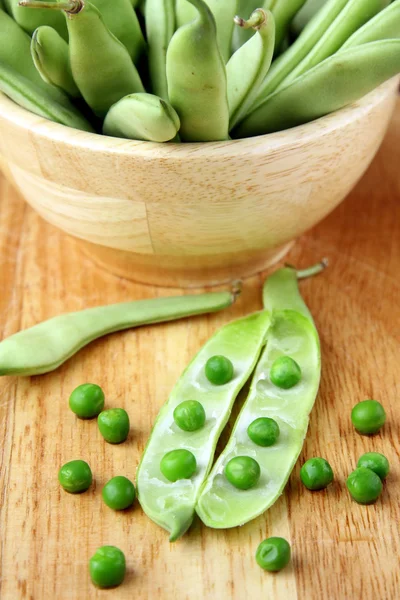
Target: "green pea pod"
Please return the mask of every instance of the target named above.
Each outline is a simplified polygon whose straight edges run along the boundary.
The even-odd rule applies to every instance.
[[[175,30],[175,7],[174,0],[149,0],[146,2],[145,15],[147,39],[149,48],[148,52],[149,68],[152,90],[157,95],[168,101],[168,87],[166,73],[166,61],[167,49]]]
[[[97,8],[87,1],[79,0],[71,0],[59,3],[55,5],[34,0],[22,0],[21,5],[28,8],[37,8],[39,3],[50,10],[56,7],[66,12],[69,37],[69,50],[72,73],[75,81],[84,99],[96,115],[101,118],[105,117],[110,107],[123,97],[131,93],[144,92],[144,88],[136,68],[132,61],[126,48],[110,31],[106,26]]]
[[[145,93],[140,94],[133,94],[122,99],[110,108],[105,119],[102,132],[106,135],[131,139],[158,142],[166,142],[172,140],[176,135],[179,129],[180,123],[177,113],[169,103],[157,96]]]
[[[276,29],[275,40],[275,46],[278,51],[285,37],[289,30],[292,20],[305,3],[306,0],[277,0],[273,8],[271,9],[274,16]]]
[[[28,12],[19,5],[19,0],[7,0],[7,10],[16,22],[30,35],[40,26],[47,25],[55,29],[64,39],[68,39],[67,29],[64,16],[56,12],[50,12],[44,9],[39,9],[34,12]]]
[[[274,92],[279,85],[312,49],[317,43],[325,32],[330,26],[342,9],[350,0],[328,0],[327,4],[320,10],[310,22],[296,41],[280,56],[273,62],[270,70],[260,88],[252,108],[258,107],[270,94]]]
[[[203,0],[187,0],[197,8],[197,15],[194,21],[178,29],[171,40],[167,52],[167,77],[170,102],[178,113],[181,123],[180,136],[183,141],[192,142],[228,140],[229,115],[225,66],[217,42],[215,20],[210,10]]]
[[[303,6],[298,12],[292,22],[291,26],[291,30],[294,34],[298,36],[303,30],[306,26],[316,14],[326,4],[328,0],[307,0]]]
[[[34,32],[31,42],[31,55],[37,70],[44,81],[61,89],[74,98],[80,97],[80,92],[73,79],[70,62],[68,44],[55,30],[47,26],[41,26]]]
[[[287,76],[282,82],[280,87],[284,87],[301,75],[336,52],[354,32],[362,26],[370,19],[376,15],[385,5],[387,0],[349,0],[349,1],[312,49],[308,53]]]
[[[139,21],[135,11],[132,6],[131,0],[91,0],[91,2],[100,12],[106,26],[120,41],[127,49],[134,63],[138,64],[146,49],[146,45]]]
[[[270,2],[255,0],[238,0],[237,5],[237,15],[244,15],[246,16],[251,14],[258,8],[262,8],[266,10],[270,8],[269,6]],[[254,35],[254,30],[241,27],[234,27],[232,38],[232,48],[231,53],[234,53]]]
[[[94,132],[93,128],[90,124],[70,102],[67,96],[61,95],[62,103],[57,102],[53,97],[48,95],[44,90],[9,67],[0,62],[0,91],[2,92],[22,107],[36,114],[55,122],[80,130]]]
[[[211,467],[217,441],[228,419],[236,396],[250,375],[262,349],[270,323],[269,313],[265,311],[232,322],[220,329],[203,347],[184,372],[172,392],[168,400],[159,413],[141,461],[137,474],[138,497],[142,508],[150,518],[170,533],[170,540],[174,541],[184,534],[192,522],[196,503],[200,489]],[[186,449],[194,455],[197,466],[196,473],[189,479],[180,479],[172,483],[163,476],[160,469],[160,462],[166,453],[176,449]],[[185,400],[195,400],[203,406],[206,417],[204,426],[192,432],[185,431],[176,425],[173,414],[176,407]],[[209,358],[216,355],[223,355],[230,359],[234,368],[233,378],[223,385],[213,385],[205,376],[205,365]]]
[[[400,72],[400,40],[385,40],[349,48],[330,57],[300,77],[284,89],[278,90],[270,96],[257,108],[246,117],[233,132],[233,136],[238,138],[259,135],[293,127],[313,120],[335,111],[361,98],[388,79]]]
[[[254,101],[260,85],[264,79],[270,67],[273,56],[275,44],[275,26],[272,12],[258,9],[251,14],[250,20],[246,21],[237,16],[235,22],[239,27],[256,30],[255,35],[250,39],[233,54],[226,67],[228,100],[230,119],[229,129],[234,128],[239,121],[245,116]]]
[[[266,511],[280,496],[301,451],[308,426],[309,416],[319,388],[321,361],[318,335],[313,322],[298,290],[296,270],[285,267],[273,274],[266,282],[264,292],[265,307],[272,311],[272,325],[268,333],[267,345],[257,365],[248,396],[238,417],[227,445],[217,460],[202,489],[195,511],[207,526],[215,528],[228,528],[244,524]],[[238,456],[251,457],[260,466],[260,477],[250,489],[239,489],[230,483],[225,474],[225,469],[230,460]],[[270,379],[271,366],[280,356],[290,356],[301,367],[301,381],[289,389],[283,389],[274,385]],[[275,444],[265,447],[251,440],[248,433],[248,426],[259,418],[273,419],[279,427],[279,436]],[[323,267],[317,265],[315,273]]]
[[[233,20],[237,12],[237,0],[205,0],[215,19],[217,30],[217,38],[220,50],[225,63],[228,61],[231,54],[232,41],[232,37],[234,26]],[[187,0],[176,0],[177,22],[177,26],[181,27],[196,18],[196,11],[194,7],[189,4]],[[248,10],[244,14],[248,14]]]
[[[0,375],[34,375],[46,373],[54,370],[85,346],[94,340],[105,335],[143,325],[175,320],[184,317],[218,311],[231,305],[236,298],[237,290],[230,292],[216,292],[204,294],[142,300],[93,308],[58,316],[15,334],[0,343]]]
[[[400,38],[400,0],[397,0],[379,13],[351,36],[340,49],[340,53],[348,48],[376,41],[387,39],[396,39]]]

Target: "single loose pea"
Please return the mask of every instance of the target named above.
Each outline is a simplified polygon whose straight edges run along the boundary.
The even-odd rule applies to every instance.
[[[331,466],[325,459],[317,457],[318,458],[312,458],[306,461],[301,468],[300,475],[301,480],[308,489],[313,491],[325,489],[334,479],[334,475]]]
[[[273,384],[278,387],[284,389],[289,389],[296,385],[301,379],[301,370],[299,365],[290,356],[281,356],[274,361],[271,367],[270,374],[270,378]]]
[[[98,417],[98,425],[100,432],[106,441],[113,444],[118,444],[124,442],[128,437],[130,426],[129,416],[125,410],[120,408],[115,408],[106,410],[100,413]]]
[[[205,424],[206,416],[203,406],[200,402],[193,400],[187,400],[179,404],[175,409],[173,413],[173,417],[175,422],[178,426],[181,429],[188,432],[192,432],[202,428]]]
[[[181,479],[190,479],[195,472],[197,467],[196,458],[191,452],[185,449],[177,449],[169,452],[164,455],[160,463],[160,469],[162,473],[169,481],[174,482]]]
[[[382,491],[382,483],[380,477],[375,472],[368,468],[362,466],[353,471],[349,476],[346,482],[346,485],[350,493],[354,500],[361,504],[370,504],[376,501]]]
[[[226,477],[231,484],[235,487],[242,490],[247,490],[253,487],[258,483],[260,476],[260,467],[258,462],[254,459],[248,456],[236,456],[229,461],[226,466],[224,471]]]
[[[90,486],[92,482],[92,473],[89,465],[84,460],[73,460],[63,465],[59,470],[58,477],[59,482],[65,491],[72,493],[78,493],[86,491]]]
[[[248,427],[247,432],[250,439],[256,444],[260,446],[267,447],[276,443],[280,433],[279,425],[274,419],[266,417],[261,417],[254,420]]]
[[[95,384],[87,383],[79,386],[71,393],[69,400],[70,409],[80,418],[85,419],[90,419],[99,415],[99,413],[104,409],[104,393],[101,387]]]
[[[115,587],[121,584],[124,580],[126,569],[126,563],[124,554],[121,550],[114,546],[102,546],[96,550],[95,554],[89,559],[89,569],[92,582],[97,586],[101,588],[106,588]]]
[[[114,510],[124,510],[132,505],[136,496],[135,488],[132,482],[127,478],[123,476],[116,476],[109,480],[102,489],[102,498],[106,505]]]
[[[205,366],[205,373],[208,380],[215,385],[223,385],[231,381],[233,377],[234,369],[232,362],[226,357],[221,355],[217,355],[208,359],[208,360]]]
[[[291,548],[289,543],[284,538],[278,537],[270,537],[259,544],[256,553],[256,560],[259,566],[265,570],[272,572],[280,571],[282,569],[289,563],[291,555]]]
[[[365,400],[355,405],[352,410],[351,415],[351,419],[354,426],[357,431],[362,434],[372,434],[378,432],[379,430],[384,424],[386,420],[386,414],[382,405],[377,400]]]
[[[379,476],[381,480],[385,479],[389,473],[390,467],[388,459],[383,455],[379,453],[375,452],[370,452],[362,455],[357,463],[357,467],[364,467],[368,468],[373,471]]]

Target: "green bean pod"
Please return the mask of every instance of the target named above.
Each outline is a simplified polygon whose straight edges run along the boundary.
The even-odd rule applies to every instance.
[[[94,130],[90,124],[70,102],[67,96],[59,92],[62,103],[57,102],[52,95],[50,96],[40,87],[14,70],[0,62],[0,91],[2,92],[22,107],[38,115],[58,123],[80,130],[93,132]]]
[[[316,14],[329,0],[307,0],[303,6],[298,12],[295,16],[291,25],[291,31],[295,33],[298,36],[312,19]]]
[[[341,52],[347,48],[385,39],[396,39],[400,38],[400,0],[396,0],[391,4],[380,12],[352,35],[339,50]]]
[[[205,0],[215,19],[217,30],[217,38],[220,50],[225,63],[228,61],[231,54],[232,41],[232,37],[234,26],[233,20],[237,12],[237,0]],[[180,27],[193,20],[196,16],[196,9],[188,3],[191,0],[176,0],[177,26]],[[248,10],[244,14],[248,14]]]
[[[168,102],[157,96],[145,93],[140,94],[133,94],[122,99],[110,108],[106,116],[103,126],[103,133],[110,136],[138,140],[142,140],[154,142],[166,142],[174,139],[179,130],[180,124],[179,118],[176,112]]]
[[[229,417],[232,407],[237,395],[253,370],[265,341],[270,324],[270,317],[267,310],[232,322],[220,329],[203,347],[183,373],[173,390],[168,400],[159,413],[140,463],[137,474],[138,497],[143,510],[151,519],[170,533],[170,541],[174,541],[183,535],[192,523],[197,499],[202,485],[211,467],[217,441]],[[186,450],[193,454],[197,467],[195,473],[189,478],[179,479],[173,483],[164,476],[160,467],[163,457],[172,450]],[[205,423],[195,431],[182,430],[174,421],[174,411],[183,401],[195,401],[201,404],[205,413]],[[214,385],[205,376],[205,366],[208,360],[215,355],[222,355],[230,359],[233,365],[233,378],[223,385]]]
[[[16,22],[30,35],[40,26],[47,25],[55,29],[65,40],[68,39],[67,29],[64,16],[58,12],[50,12],[44,9],[39,9],[36,11],[27,11],[19,5],[19,0],[6,0],[7,10]],[[49,0],[55,3],[57,0]]]
[[[280,47],[285,37],[289,30],[290,25],[294,17],[304,4],[306,0],[277,0],[277,1],[271,10],[274,16],[276,29],[275,40],[275,45],[277,51]]]
[[[282,82],[280,87],[284,87],[328,57],[335,53],[355,31],[365,24],[370,19],[376,15],[386,5],[386,0],[349,0],[348,2],[312,49],[308,53],[287,76]]]
[[[285,78],[313,48],[349,0],[328,0],[327,4],[317,13],[304,30],[299,37],[286,51],[273,62],[270,70],[261,86],[252,108],[258,107],[269,95],[273,93]]]
[[[139,75],[126,48],[110,31],[105,24],[101,15],[97,8],[87,1],[79,0],[69,0],[55,5],[34,0],[22,0],[21,5],[30,8],[37,8],[38,4],[42,4],[49,10],[56,7],[65,11],[69,36],[69,51],[72,74],[78,88],[86,102],[96,115],[101,118],[105,117],[110,107],[123,97],[133,93],[145,91]]]
[[[229,528],[244,524],[266,511],[280,496],[301,451],[308,426],[309,416],[319,388],[321,361],[318,333],[298,290],[296,270],[285,267],[273,274],[266,282],[264,292],[265,308],[272,311],[272,325],[268,333],[267,345],[257,365],[248,396],[238,417],[227,445],[217,460],[202,488],[196,508],[197,514],[207,526],[215,528]],[[251,487],[239,489],[228,480],[226,467],[232,459],[238,456],[252,459],[258,463],[260,474],[259,478]],[[283,389],[273,384],[270,377],[271,367],[276,359],[288,355],[301,367],[301,381],[288,389]],[[272,419],[276,423],[279,434],[272,445],[264,446],[249,436],[249,426],[261,418]]]
[[[264,134],[296,126],[318,118],[335,111],[361,98],[384,82],[400,72],[400,40],[384,40],[349,48],[330,57],[281,90],[277,90],[243,120],[232,134],[238,138]]]
[[[230,292],[215,292],[204,294],[142,300],[92,308],[55,317],[11,336],[0,343],[0,375],[36,375],[53,371],[89,343],[105,335],[143,325],[170,321],[189,316],[218,311],[231,305],[236,298],[237,290]]]
[[[107,28],[112,32],[127,49],[134,63],[138,64],[146,49],[146,45],[139,21],[135,11],[132,6],[131,0],[91,0],[91,2],[99,11]]]
[[[181,123],[180,136],[183,141],[190,142],[215,141],[228,139],[229,115],[225,66],[217,42],[215,20],[210,10],[203,0],[187,0],[197,8],[197,19],[178,29],[171,40],[167,52],[167,77],[170,102],[178,113]]]
[[[272,13],[258,8],[247,21],[236,16],[235,22],[239,27],[256,30],[255,35],[251,38],[233,54],[226,67],[227,77],[227,88],[230,119],[229,129],[234,128],[239,121],[244,117],[254,101],[260,86],[270,67],[273,56],[275,44],[275,25]]]
[[[145,15],[147,40],[148,44],[148,51],[149,69],[152,88],[153,93],[168,101],[168,88],[166,72],[166,61],[167,49],[171,39],[175,31],[175,5],[174,0],[149,0],[146,2]]]
[[[44,81],[61,89],[73,98],[77,98],[81,96],[78,88],[73,78],[70,63],[68,43],[53,29],[47,26],[41,26],[34,32],[31,42],[31,55],[37,70]]]

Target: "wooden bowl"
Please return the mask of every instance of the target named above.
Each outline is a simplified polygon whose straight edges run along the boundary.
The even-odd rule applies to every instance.
[[[295,238],[316,224],[341,202],[367,168],[382,140],[394,107],[398,78],[394,78],[349,107],[306,125],[274,134],[234,141],[197,144],[159,144],[116,139],[77,131],[48,121],[24,110],[0,94],[0,160],[5,171],[28,202],[43,218],[81,240],[83,249],[98,263],[117,274],[146,283],[173,286],[211,285],[256,273],[281,258]]]

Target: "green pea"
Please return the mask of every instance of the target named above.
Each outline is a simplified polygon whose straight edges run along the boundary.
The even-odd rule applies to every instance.
[[[84,460],[73,460],[63,465],[58,472],[58,480],[64,490],[70,493],[80,493],[86,491],[90,486],[92,482],[92,473],[89,465]]]
[[[181,402],[175,409],[173,413],[174,420],[180,429],[190,432],[200,429],[204,426],[206,419],[205,410],[200,402],[193,400],[186,400],[188,401]]]
[[[310,490],[316,491],[317,490],[321,490],[327,487],[334,480],[334,475],[330,465],[324,458],[311,458],[304,463],[300,471],[300,478],[304,485]]]
[[[195,472],[197,467],[196,458],[191,452],[185,449],[176,449],[165,454],[162,459],[160,465],[160,469],[162,473],[169,481],[174,482],[181,479],[190,479]]]
[[[70,409],[80,418],[85,419],[90,419],[99,415],[99,413],[104,409],[104,393],[101,387],[95,384],[87,383],[79,386],[71,393],[69,400]]]
[[[383,455],[379,453],[375,452],[370,452],[362,455],[357,463],[357,467],[364,467],[368,468],[373,471],[379,476],[381,480],[385,479],[389,473],[390,467],[388,459]]]
[[[228,462],[224,470],[225,475],[229,482],[235,487],[242,490],[247,490],[253,487],[258,483],[261,474],[259,463],[254,459],[248,456],[236,456]]]
[[[270,379],[274,385],[282,389],[289,389],[296,385],[301,379],[301,370],[299,365],[290,356],[281,356],[274,361],[271,367],[270,374]]]
[[[132,505],[136,496],[135,488],[132,482],[127,478],[123,476],[116,476],[109,480],[102,489],[102,498],[106,505],[114,510],[124,510]]]
[[[234,372],[234,368],[232,362],[226,357],[221,355],[217,355],[208,359],[205,366],[205,373],[208,380],[215,385],[223,385],[227,383],[232,380]]]
[[[125,410],[120,408],[115,408],[106,410],[100,413],[98,417],[98,425],[100,432],[106,441],[113,444],[118,444],[124,442],[128,437],[130,426],[129,416]]]
[[[386,420],[386,414],[382,405],[377,400],[365,400],[354,406],[351,413],[351,419],[354,426],[357,431],[362,434],[372,434],[377,433],[384,424]]]
[[[112,546],[102,546],[96,550],[95,554],[89,559],[89,569],[92,582],[97,586],[101,588],[109,588],[118,586],[123,582],[126,570],[126,563],[124,553],[116,547]]]
[[[349,476],[346,482],[346,485],[350,493],[354,500],[361,504],[369,504],[374,503],[382,492],[382,483],[380,477],[375,472],[368,468],[362,466],[353,471]]]
[[[291,548],[289,543],[284,538],[278,537],[270,537],[259,544],[256,553],[256,560],[259,566],[265,570],[272,572],[280,571],[282,569],[289,563],[291,556]]]
[[[280,433],[279,425],[274,419],[266,417],[256,418],[248,427],[247,431],[249,438],[256,444],[260,446],[267,447],[276,443]]]

